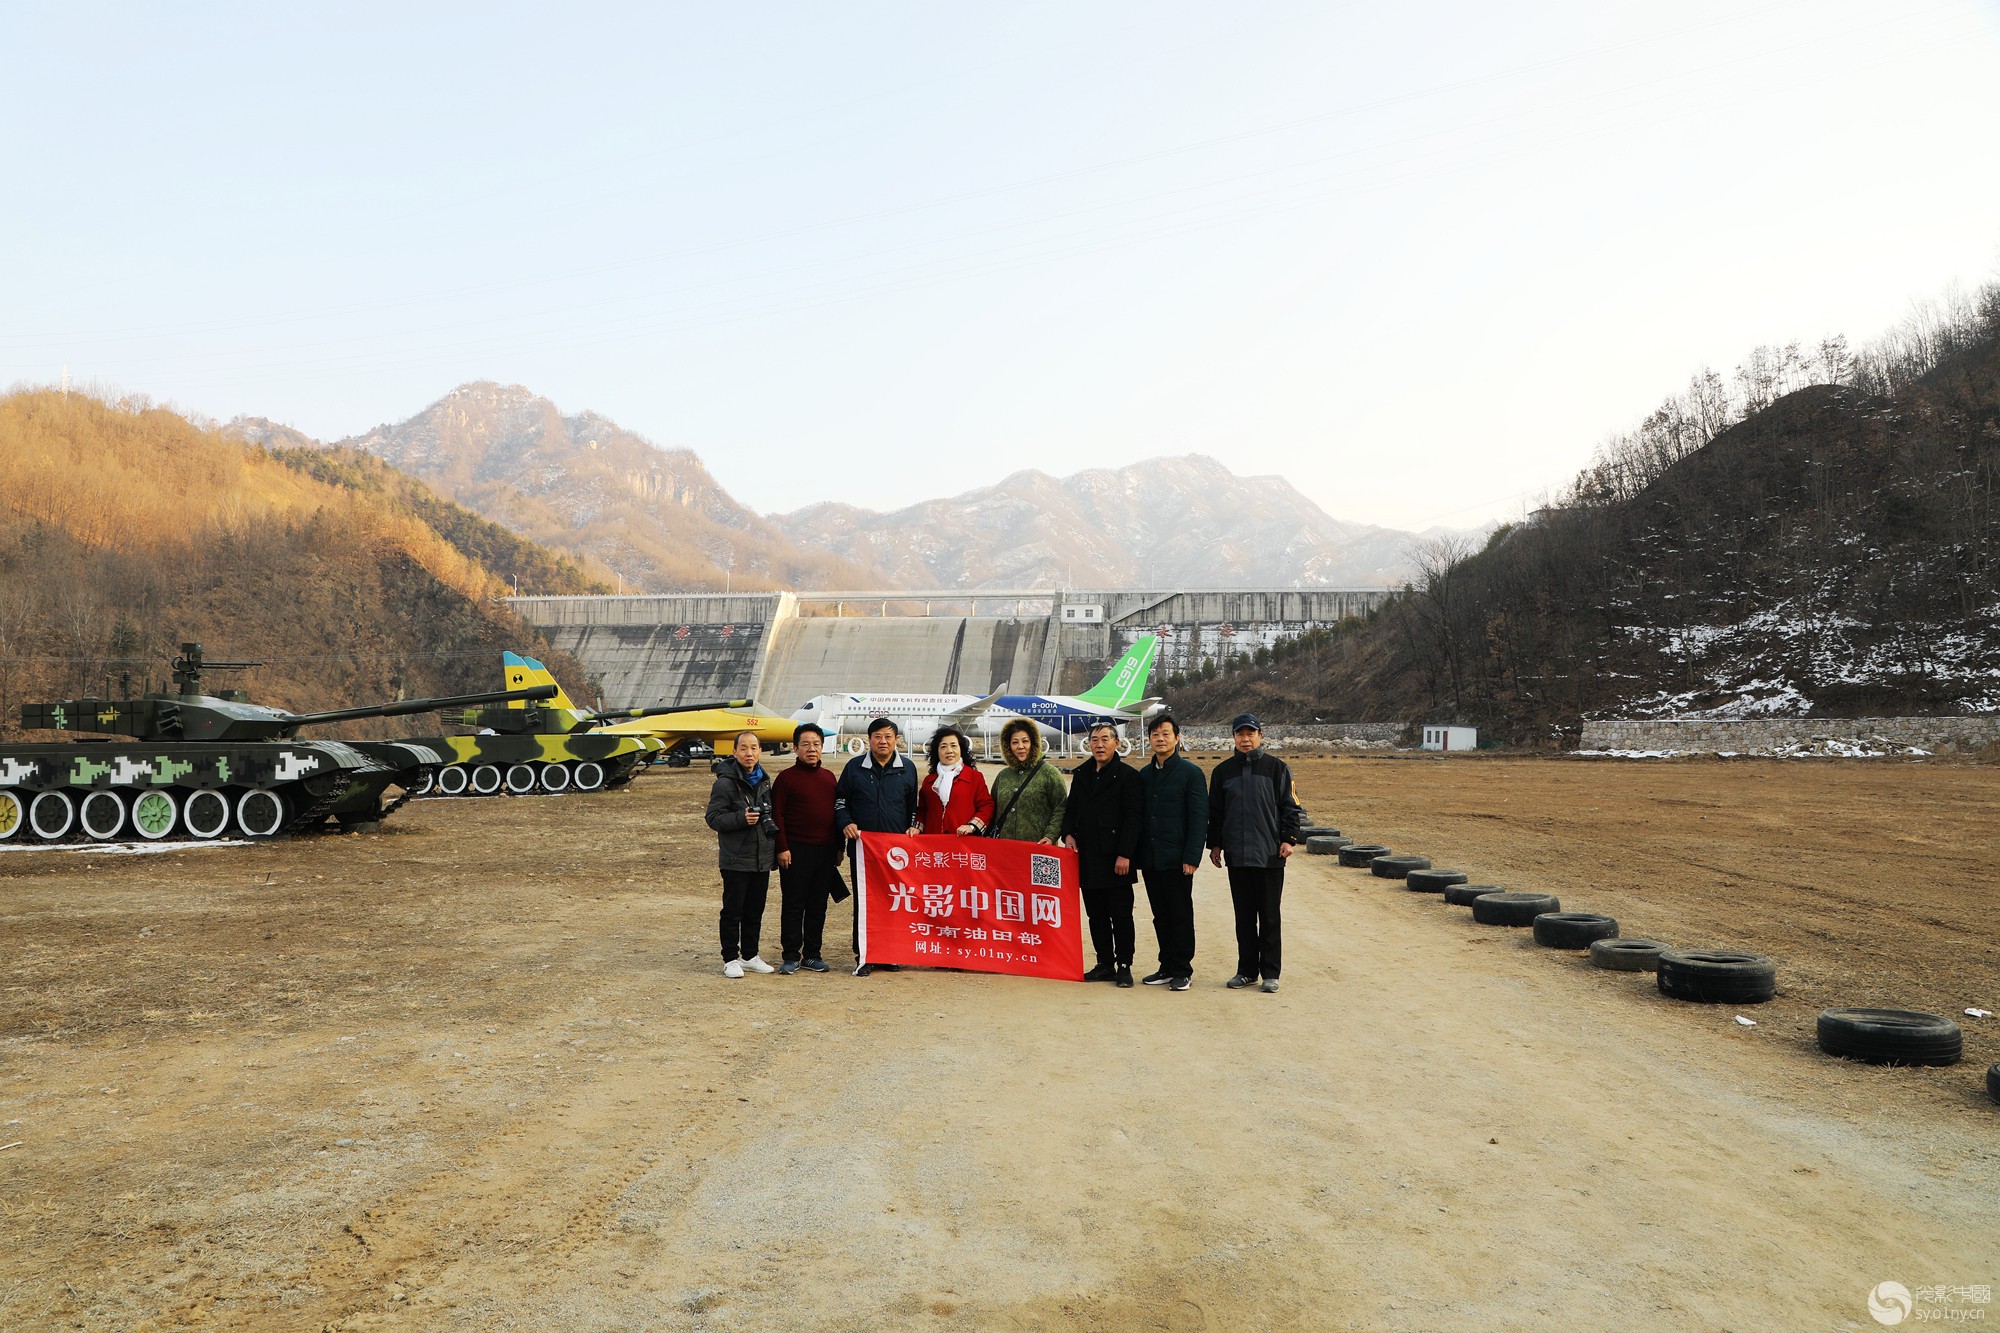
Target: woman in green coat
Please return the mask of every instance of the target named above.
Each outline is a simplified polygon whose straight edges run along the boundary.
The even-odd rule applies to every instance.
[[[1045,760],[1039,726],[1026,718],[1015,718],[1003,727],[1000,738],[1006,766],[991,785],[997,815],[991,836],[1053,844],[1061,834],[1067,790],[1061,771]]]

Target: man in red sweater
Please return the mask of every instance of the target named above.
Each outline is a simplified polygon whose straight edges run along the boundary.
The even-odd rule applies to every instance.
[[[773,814],[781,892],[781,937],[784,958],[777,971],[791,975],[802,968],[820,973],[830,970],[821,957],[823,930],[830,894],[847,897],[838,867],[844,845],[835,822],[836,776],[822,765],[823,731],[816,724],[804,723],[794,733],[795,764],[778,774],[773,787]]]

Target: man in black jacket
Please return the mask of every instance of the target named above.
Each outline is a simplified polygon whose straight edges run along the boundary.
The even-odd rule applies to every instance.
[[[1236,753],[1217,766],[1210,777],[1208,842],[1214,866],[1227,865],[1235,916],[1238,948],[1237,973],[1225,984],[1234,990],[1256,985],[1261,974],[1264,993],[1278,992],[1281,964],[1281,901],[1285,863],[1300,840],[1303,811],[1293,798],[1291,773],[1285,764],[1262,750],[1261,722],[1254,714],[1243,713],[1231,722]]]
[[[1133,862],[1139,851],[1144,823],[1144,800],[1137,771],[1124,764],[1117,756],[1118,736],[1113,723],[1102,721],[1092,724],[1088,742],[1092,759],[1074,770],[1063,819],[1063,843],[1077,852],[1081,893],[1097,961],[1084,980],[1114,980],[1120,988],[1135,984],[1129,967],[1134,953]]]
[[[1164,985],[1174,992],[1190,989],[1195,943],[1192,885],[1208,828],[1208,797],[1205,777],[1197,765],[1179,754],[1179,724],[1170,714],[1161,713],[1147,724],[1152,758],[1138,769],[1145,810],[1145,832],[1138,864],[1144,875],[1159,947],[1159,969],[1142,979],[1145,985]]]

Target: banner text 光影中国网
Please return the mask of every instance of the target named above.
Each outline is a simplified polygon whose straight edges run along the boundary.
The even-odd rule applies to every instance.
[[[1002,839],[861,833],[856,891],[860,896],[861,955],[865,962],[955,968],[1066,980],[1082,980],[1083,940],[1076,853],[1060,846]]]

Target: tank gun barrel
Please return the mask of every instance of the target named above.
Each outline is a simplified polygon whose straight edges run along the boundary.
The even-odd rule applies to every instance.
[[[680,713],[721,709],[745,708],[753,706],[753,701],[746,699],[737,699],[603,711],[592,715],[598,721],[616,721],[629,720]]]
[[[547,699],[558,692],[558,687],[549,683],[516,690],[491,692],[444,698],[407,700],[384,705],[367,706],[292,716],[289,720],[291,726],[326,723],[378,717],[389,717],[518,700],[529,701]]]

